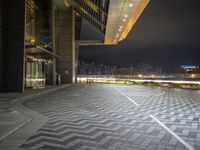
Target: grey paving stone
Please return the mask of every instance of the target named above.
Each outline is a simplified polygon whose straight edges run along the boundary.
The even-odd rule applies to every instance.
[[[196,139],[197,133],[195,132],[189,132],[189,133],[188,137],[191,138],[192,138]]]
[[[64,148],[85,149],[92,147],[94,149],[127,149],[138,150],[143,149],[147,150],[168,149],[185,149],[185,146],[179,142],[170,134],[151,118],[150,119],[149,114],[153,115],[187,142],[191,142],[190,139],[199,140],[199,131],[200,123],[197,121],[199,117],[194,114],[199,114],[200,110],[194,109],[200,102],[199,93],[194,91],[178,90],[177,92],[175,89],[138,86],[114,85],[139,104],[141,106],[137,107],[124,96],[109,85],[102,85],[93,84],[91,85],[76,85],[58,91],[39,98],[30,100],[24,103],[24,105],[48,117],[49,121],[20,147],[22,148],[33,150],[35,150],[42,147],[48,149],[52,149],[58,147]],[[198,148],[198,144],[194,142],[193,146]]]

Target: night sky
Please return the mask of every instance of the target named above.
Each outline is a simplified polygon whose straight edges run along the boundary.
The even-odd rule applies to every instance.
[[[148,63],[156,67],[161,67],[165,73],[172,73],[177,66],[184,65],[200,65],[200,4],[199,0],[151,0],[147,7],[126,39],[118,44],[117,46],[93,46],[81,47],[80,50],[79,60],[84,61],[89,63],[93,62],[98,63],[103,63],[109,65],[119,65],[130,66],[131,64],[142,63]],[[83,21],[81,35],[81,39],[102,39],[103,35],[100,33],[93,27],[85,21]]]

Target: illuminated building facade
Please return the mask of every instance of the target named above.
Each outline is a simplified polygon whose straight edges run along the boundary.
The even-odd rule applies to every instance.
[[[79,46],[89,45],[93,45],[116,44],[122,40],[125,39],[131,29],[150,0],[66,0],[1,0],[0,3],[0,91],[6,91],[23,92],[25,87],[43,87],[46,85],[55,85],[58,80],[58,75],[60,75],[60,83],[72,83],[76,82],[78,50]],[[99,30],[104,35],[104,39],[97,41],[92,40],[83,41],[79,39],[81,22],[82,18],[84,18]]]
[[[176,73],[183,74],[200,74],[200,66],[185,65],[184,65],[180,66],[180,67],[176,69]]]

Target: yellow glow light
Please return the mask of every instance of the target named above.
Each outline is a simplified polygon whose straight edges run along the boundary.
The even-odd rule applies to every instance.
[[[197,75],[193,74],[192,73],[191,78],[195,78],[196,76]]]
[[[72,6],[71,5],[71,4],[70,0],[64,0],[65,5],[68,7]]]
[[[191,81],[177,80],[153,80],[145,79],[147,80],[137,79],[133,79],[130,81],[141,82],[147,82],[162,83],[169,83],[184,84],[199,84],[200,86],[200,81]]]
[[[96,4],[89,0],[83,0],[86,4],[96,12],[98,12],[99,9],[98,8],[96,5]]]
[[[156,75],[151,75],[151,78],[154,78],[155,76]]]
[[[35,44],[35,39],[33,38],[31,38],[30,41],[31,44]]]
[[[138,77],[141,78],[144,76],[141,74],[139,74]]]

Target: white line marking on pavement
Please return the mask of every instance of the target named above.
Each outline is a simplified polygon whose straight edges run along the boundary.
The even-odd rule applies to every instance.
[[[186,142],[180,137],[172,131],[166,126],[155,117],[154,116],[150,114],[149,116],[154,120],[162,127],[173,136],[181,143],[190,150],[195,150],[193,147]],[[120,90],[117,88],[113,86],[111,86],[115,89],[127,98],[127,99],[133,103],[138,107],[141,105],[138,104],[128,96]]]
[[[33,119],[29,119],[27,120],[21,124],[10,131],[4,135],[0,137],[0,141],[2,141],[10,135],[17,131],[19,129],[23,127],[27,124],[31,122],[32,120]]]
[[[113,86],[111,86],[123,95],[130,101],[136,105],[137,106],[141,106],[138,104],[128,96],[120,90],[117,88]]]
[[[154,116],[150,114],[149,116],[153,119],[161,126],[173,136],[186,147],[190,150],[195,150],[192,146],[185,142],[182,138],[177,135],[166,126],[155,117]]]

